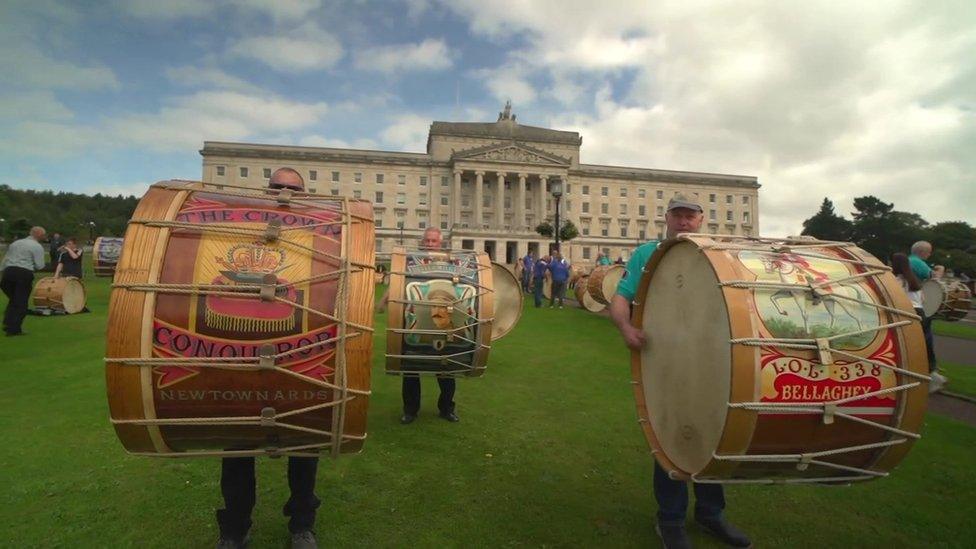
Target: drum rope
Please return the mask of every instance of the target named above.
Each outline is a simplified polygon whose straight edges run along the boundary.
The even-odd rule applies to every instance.
[[[349,313],[348,292],[350,264],[348,257],[349,233],[349,225],[347,216],[343,227],[342,258],[342,275],[339,281],[336,298],[336,308],[343,313],[342,318],[339,322],[338,332],[339,342],[337,346],[337,356],[336,361],[337,367],[335,379],[337,385],[341,386],[340,395],[340,401],[344,403],[348,398],[346,352],[346,338],[348,323],[347,318]],[[339,444],[334,444],[331,448],[332,458],[337,458],[341,450],[343,432],[345,425],[345,404],[337,412],[332,414],[333,432],[339,434]],[[349,212],[348,199],[343,199],[343,213]]]
[[[343,200],[350,202],[368,202],[363,199],[352,199],[346,198],[340,199],[332,195],[324,195],[286,189],[257,188],[237,185],[219,184],[185,180],[184,182],[175,184],[154,184],[152,187],[216,195],[252,198],[275,202],[280,204],[293,202],[301,204],[308,201],[334,204]],[[350,216],[372,224],[374,219],[350,213]],[[247,192],[237,192],[224,190],[223,188],[240,189]]]
[[[181,452],[131,452],[132,455],[152,457],[238,457],[261,456],[277,457],[284,456],[319,457],[320,453],[304,452],[302,450],[311,450],[332,447],[330,442],[276,448],[272,447],[252,450],[192,450]],[[365,440],[366,436],[359,436],[345,435],[344,440]]]
[[[891,270],[891,268],[879,263],[867,261],[844,258],[833,256],[800,251],[794,251],[786,250],[785,252],[773,251],[763,248],[744,247],[725,245],[702,245],[701,250],[734,251],[747,251],[770,254],[787,253],[808,258],[829,260],[868,268],[884,270],[886,272]],[[815,246],[818,248],[828,247],[830,246]]]
[[[799,454],[769,454],[725,455],[713,454],[713,458],[720,461],[764,463],[796,463],[799,470],[806,470],[810,464],[857,473],[871,477],[886,477],[888,473],[824,461],[815,458],[827,457],[849,453],[888,447],[905,442],[909,439],[893,439],[888,441],[854,446],[829,450]]]
[[[794,284],[781,282],[763,281],[732,280],[718,283],[720,287],[732,287],[742,289],[781,289],[803,291],[808,291],[816,298],[823,300],[834,299],[842,299],[885,311],[889,313],[904,316],[916,320],[922,320],[919,316],[912,312],[884,305],[834,293],[825,293],[820,290],[824,287],[836,283],[836,281],[831,281],[827,283],[809,284]]]
[[[705,484],[793,484],[841,482],[848,483],[855,481],[865,480],[877,478],[878,475],[873,474],[871,475],[849,476],[834,477],[802,478],[766,479],[711,479],[692,476],[692,481],[696,483]],[[886,472],[883,476],[887,476]]]
[[[391,375],[397,375],[401,376],[410,375],[440,376],[443,377],[470,377],[470,373],[474,371],[485,370],[488,368],[482,366],[477,367],[468,367],[463,369],[453,370],[421,371],[405,371],[401,370],[397,371],[390,370],[386,370],[386,374]],[[463,363],[454,362],[457,364],[463,365]]]

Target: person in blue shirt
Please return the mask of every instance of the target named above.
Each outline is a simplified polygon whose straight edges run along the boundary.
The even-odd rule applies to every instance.
[[[911,269],[918,279],[923,282],[933,278],[933,270],[927,262],[933,251],[932,245],[925,241],[918,241],[912,245],[909,260]],[[947,381],[945,377],[936,372],[937,366],[936,354],[934,348],[934,339],[932,331],[933,316],[923,317],[922,324],[923,332],[926,344],[929,370],[933,377],[933,381],[930,387],[930,391],[938,390]]]
[[[532,253],[528,253],[522,260],[522,280],[521,280],[523,291],[527,293],[530,291],[530,286],[532,278],[532,273],[535,260]]]
[[[685,527],[685,520],[688,503],[687,487],[685,482],[672,479],[655,461],[653,487],[658,506],[656,530],[666,548],[687,548],[691,546]],[[648,344],[642,331],[630,323],[631,304],[635,298],[644,267],[658,247],[658,241],[650,241],[636,248],[626,265],[626,273],[619,283],[610,305],[610,317],[620,332],[628,348],[638,351]],[[721,484],[703,484],[695,483],[694,490],[696,499],[695,508],[695,520],[707,532],[733,547],[748,547],[752,544],[747,535],[727,522],[722,514],[725,506],[724,491]],[[697,233],[703,221],[703,210],[698,202],[679,194],[670,200],[665,218],[668,238],[673,238],[682,233]]]
[[[543,296],[543,286],[549,263],[549,256],[545,256],[538,259],[535,263],[532,270],[533,282],[534,303],[536,308],[541,308]]]
[[[550,296],[550,309],[554,306],[555,301],[558,299],[560,309],[563,309],[563,300],[567,284],[570,274],[570,269],[569,262],[563,259],[559,250],[555,250],[548,267],[552,282]]]

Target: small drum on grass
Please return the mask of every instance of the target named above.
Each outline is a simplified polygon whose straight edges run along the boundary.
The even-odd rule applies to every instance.
[[[971,292],[962,282],[952,279],[929,279],[924,282],[922,287],[923,297],[923,307],[926,317],[934,316],[947,321],[957,321],[967,316],[971,306]]]
[[[496,296],[495,315],[492,325],[492,341],[497,340],[509,333],[517,323],[520,318],[523,306],[523,294],[518,278],[505,266],[496,262],[492,262],[494,292]]]
[[[160,456],[203,456],[308,455],[359,451],[364,444],[369,390],[374,286],[374,231],[371,203],[284,190],[260,190],[173,181],[154,184],[140,201],[128,226],[109,305],[106,374],[111,420],[124,447],[132,453]]]
[[[886,476],[905,456],[919,435],[927,403],[929,377],[922,329],[905,292],[886,266],[853,244],[804,240],[774,240],[686,234],[661,244],[647,265],[635,299],[632,322],[645,333],[647,345],[631,356],[637,406],[644,433],[659,463],[674,478],[708,482],[811,482],[844,483]]]
[[[609,305],[610,301],[615,293],[618,284],[624,275],[626,271],[625,267],[618,265],[605,265],[594,268],[588,278],[588,294],[597,302],[604,305]]]
[[[86,295],[84,284],[77,277],[45,277],[38,282],[35,288],[33,299],[35,307],[46,308],[70,314],[79,313],[85,309]]]
[[[576,299],[580,306],[590,312],[597,313],[603,311],[606,307],[606,305],[598,302],[589,295],[588,286],[588,276],[581,276],[576,281],[574,288],[574,292]]]
[[[99,237],[94,241],[93,248],[93,266],[95,275],[99,277],[113,277],[123,245],[123,238],[115,237]]]

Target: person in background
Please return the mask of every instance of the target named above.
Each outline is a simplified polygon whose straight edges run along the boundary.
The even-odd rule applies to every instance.
[[[60,233],[54,232],[49,240],[49,252],[52,266],[57,264],[58,259],[62,251],[65,241]]]
[[[34,272],[45,267],[45,256],[43,247],[40,243],[46,235],[44,228],[36,226],[31,228],[29,236],[11,243],[0,265],[2,272],[0,279],[0,288],[8,298],[8,302],[3,319],[3,329],[7,336],[15,336],[26,335],[22,330],[23,320],[28,310],[28,302],[34,279]]]
[[[533,268],[535,261],[533,253],[527,253],[522,260],[522,280],[521,280],[523,291],[527,293],[531,291],[531,285]]]
[[[563,309],[563,300],[566,287],[570,274],[570,264],[564,259],[563,259],[559,250],[554,250],[551,261],[548,266],[548,271],[551,278],[550,309],[554,306],[555,301],[558,299],[560,309]]]
[[[928,241],[918,241],[912,245],[909,257],[910,268],[921,283],[934,277],[934,271],[926,261],[932,255],[933,247]],[[933,317],[927,317],[923,315],[922,326],[926,344],[930,374],[933,378],[929,388],[931,392],[938,391],[948,379],[937,371],[937,359],[934,347],[934,338],[932,330]]]
[[[69,237],[64,245],[58,257],[54,275],[56,278],[61,276],[83,278],[82,265],[82,260],[83,250],[77,246],[77,240],[73,237]]]
[[[548,269],[549,260],[549,256],[545,256],[539,258],[535,263],[533,267],[533,291],[535,307],[538,308],[542,306],[543,296],[543,288]]]
[[[596,266],[602,266],[611,265],[611,262],[607,254],[600,252],[597,259]]]

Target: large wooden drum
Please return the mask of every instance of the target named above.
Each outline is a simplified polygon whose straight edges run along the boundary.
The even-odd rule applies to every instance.
[[[949,321],[957,321],[967,316],[971,306],[971,291],[962,282],[952,279],[929,279],[924,282],[922,287],[923,297],[923,311],[927,317],[932,316]]]
[[[580,306],[590,312],[597,313],[603,311],[606,307],[606,305],[598,302],[589,294],[588,287],[588,276],[581,276],[576,281],[574,287],[574,292],[576,299]]]
[[[111,420],[126,450],[137,454],[172,456],[231,455],[316,455],[325,449],[333,453],[359,451],[364,444],[369,390],[373,300],[374,230],[369,202],[274,190],[237,190],[200,183],[168,182],[154,184],[140,201],[127,230],[109,307],[106,373]]]
[[[849,482],[886,476],[904,457],[918,437],[927,402],[929,376],[921,326],[904,291],[885,265],[852,244],[798,240],[773,240],[705,235],[686,235],[662,243],[649,262],[639,285],[632,321],[645,332],[647,345],[631,357],[638,411],[645,435],[659,463],[672,477],[703,482]]]
[[[64,312],[68,314],[78,313],[84,310],[86,302],[86,294],[84,284],[77,277],[45,277],[39,281],[35,287],[33,299],[35,307],[42,307]]]
[[[588,294],[597,302],[604,305],[609,305],[610,301],[615,293],[618,284],[625,274],[626,270],[622,265],[605,265],[594,268],[588,278]]]
[[[113,237],[97,237],[93,245],[93,267],[96,276],[103,277],[113,277],[123,245],[123,238]]]
[[[504,266],[492,264],[487,254],[463,250],[409,250],[398,248],[392,253],[388,314],[386,370],[390,374],[422,374],[446,377],[475,377],[483,375],[486,368],[491,342],[509,331],[517,320],[521,310],[521,295],[517,283]],[[496,276],[504,291],[496,291]]]

